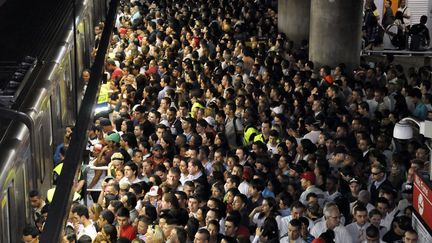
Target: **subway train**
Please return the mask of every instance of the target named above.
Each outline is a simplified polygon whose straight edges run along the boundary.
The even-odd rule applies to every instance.
[[[50,0],[44,1],[9,0],[0,5],[0,32],[3,33],[0,39],[0,233],[0,242],[20,242],[22,231],[25,225],[32,222],[32,212],[28,193],[34,189],[44,193],[52,186],[53,152],[56,146],[63,142],[63,133],[66,126],[74,124],[82,95],[83,85],[79,80],[81,72],[92,64],[91,51],[95,44],[94,27],[104,20],[108,4],[106,0],[89,0],[65,1]]]

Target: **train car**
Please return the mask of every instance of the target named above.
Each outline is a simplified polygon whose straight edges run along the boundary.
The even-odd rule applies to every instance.
[[[36,189],[43,193],[52,186],[53,155],[55,146],[63,141],[64,128],[68,125],[74,124],[80,100],[82,96],[82,85],[78,81],[82,71],[91,65],[91,50],[94,45],[94,26],[104,19],[107,5],[104,0],[79,0],[75,2],[51,0],[44,1],[8,0],[0,8],[0,31],[7,34],[0,39],[0,228],[0,242],[21,242],[21,233],[26,223],[33,223],[32,212],[28,195],[31,190]]]

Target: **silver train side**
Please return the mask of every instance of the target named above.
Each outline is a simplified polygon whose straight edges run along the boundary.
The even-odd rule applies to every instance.
[[[0,123],[7,128],[0,135],[0,242],[21,242],[21,234],[25,224],[32,223],[32,214],[30,202],[28,195],[31,190],[35,189],[44,194],[52,185],[53,154],[56,146],[63,142],[63,136],[64,128],[68,125],[74,124],[79,100],[82,96],[82,84],[75,82],[85,68],[89,68],[91,64],[91,50],[94,45],[94,25],[104,20],[107,4],[105,0],[84,0],[76,4],[76,47],[74,40],[74,32],[72,19],[60,29],[65,30],[57,33],[63,41],[51,46],[48,55],[42,60],[38,59],[37,63],[30,75],[33,84],[29,94],[16,106],[16,111],[24,113],[30,118],[33,124],[33,132],[23,122],[0,118]],[[77,95],[74,90],[78,90]]]

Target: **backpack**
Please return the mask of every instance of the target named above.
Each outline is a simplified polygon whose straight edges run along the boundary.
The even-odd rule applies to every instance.
[[[398,27],[397,26],[397,31],[396,35],[393,36],[389,35],[390,40],[392,45],[396,47],[402,48],[404,47],[405,39],[403,31]],[[392,27],[396,25],[392,24],[387,27],[386,32]]]
[[[410,46],[410,50],[417,51],[421,49],[421,46],[425,44],[425,35],[426,28],[420,24],[416,24],[411,27],[409,35],[410,35],[411,39]]]

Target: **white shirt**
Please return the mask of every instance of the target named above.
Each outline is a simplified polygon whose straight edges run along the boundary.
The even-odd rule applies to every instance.
[[[190,174],[186,177],[185,181],[193,181],[197,179],[203,175],[201,171],[200,171],[195,175]]]
[[[186,175],[182,173],[181,174],[180,181],[181,185],[184,185],[185,182],[188,181],[188,175]]]
[[[303,205],[307,205],[307,203],[306,198],[309,193],[315,193],[318,197],[318,201],[320,206],[322,207],[324,203],[325,200],[325,196],[322,190],[314,185],[311,185],[303,192],[302,193],[299,199],[299,200]]]
[[[141,182],[141,180],[137,177],[132,181],[131,181],[126,177],[122,177],[124,178],[120,179],[119,184],[125,183],[129,183],[130,185]]]
[[[337,226],[333,230],[335,234],[335,242],[340,243],[353,243],[352,237],[349,234],[345,227],[341,225]],[[324,220],[320,222],[316,223],[310,232],[315,238],[317,238],[323,233],[327,231],[327,228],[326,221]]]
[[[97,232],[95,227],[92,222],[91,224],[90,224],[86,227],[83,226],[85,225],[80,224],[77,235],[77,239],[79,239],[81,236],[86,235],[90,236],[93,241],[96,238]]]
[[[308,139],[313,142],[311,143],[317,144],[319,137],[319,136],[321,133],[321,131],[310,131],[310,132],[304,135],[303,139]]]
[[[241,193],[247,196],[248,197],[250,197],[248,190],[250,186],[250,184],[246,181],[242,181],[239,186],[238,189],[240,192]]]
[[[279,237],[281,237],[285,236],[288,232],[288,227],[289,223],[293,218],[293,216],[291,215],[287,215],[289,216],[283,217],[281,219],[281,227],[279,227]],[[308,229],[309,233],[310,231],[313,227],[314,226],[314,222],[310,219],[304,216],[304,217],[308,219],[309,223]]]
[[[347,230],[355,243],[364,241],[366,238],[366,228],[371,224],[367,222],[362,226],[359,225],[355,222],[352,223],[346,226],[346,230]]]
[[[406,4],[404,8],[400,7],[396,10],[402,12],[405,17],[406,16],[410,18],[406,18],[404,17],[403,20],[405,25],[408,26],[412,23],[410,21],[411,17],[411,13],[410,9]]]
[[[396,206],[391,212],[388,212],[386,216],[381,220],[381,224],[379,225],[386,227],[386,229],[391,229],[391,226],[394,219],[400,211],[399,210]]]
[[[330,195],[328,191],[325,191],[324,193],[325,201],[328,202],[332,202],[338,197],[342,195],[339,191],[335,191],[335,192],[331,194]]]
[[[280,238],[279,242],[282,243],[289,243],[289,238],[287,234],[286,236],[285,236],[281,238]],[[294,242],[297,243],[306,243],[306,241],[304,241],[301,237],[300,235]]]

